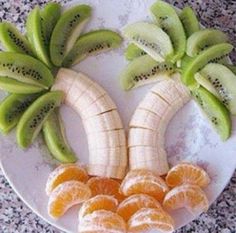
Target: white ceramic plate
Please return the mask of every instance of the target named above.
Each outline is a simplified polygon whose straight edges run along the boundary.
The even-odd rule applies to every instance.
[[[232,136],[228,141],[223,143],[202,115],[199,109],[194,102],[190,102],[177,114],[170,124],[166,136],[166,146],[168,153],[170,163],[175,164],[183,160],[187,160],[192,161],[204,167],[213,179],[206,191],[211,204],[222,191],[230,179],[235,168],[236,164],[236,158],[235,154],[236,148],[236,142],[235,126]],[[47,213],[47,205],[48,199],[45,193],[45,186],[49,173],[55,168],[56,162],[51,159],[40,137],[29,150],[23,151],[17,147],[15,137],[15,132],[11,132],[9,136],[0,136],[0,157],[2,168],[8,180],[16,192],[29,207],[36,213],[48,222],[62,230],[69,232],[77,232],[77,217],[78,207],[73,208],[63,217],[57,221],[49,217]],[[99,83],[106,89],[117,104],[122,118],[126,126],[134,110],[139,102],[147,92],[151,85],[140,88],[126,93],[119,88],[118,75],[126,64],[123,54],[124,46],[120,49],[112,52],[88,59],[73,69],[84,72]],[[141,20],[149,20],[148,15],[148,8],[156,0],[119,0],[85,0],[81,1],[77,1],[70,5],[82,3],[86,3],[93,6],[94,11],[93,18],[86,30],[101,28],[121,29],[126,24]],[[72,110],[64,105],[61,110],[65,123],[68,137],[71,144],[82,162],[87,162],[88,154],[86,136],[80,118]],[[189,214],[184,210],[172,212],[178,228],[192,221],[194,217]],[[2,97],[5,93],[1,93]]]

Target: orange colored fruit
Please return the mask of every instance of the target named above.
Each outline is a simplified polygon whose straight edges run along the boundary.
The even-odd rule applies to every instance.
[[[136,212],[130,219],[128,223],[128,232],[131,233],[141,233],[146,232],[151,230],[155,230],[158,232],[170,232],[174,231],[174,222],[170,215],[163,211],[161,211],[157,209],[147,208],[143,208]]]
[[[58,218],[62,216],[67,210],[73,206],[81,203],[87,200],[91,197],[91,191],[87,185],[81,182],[77,181],[67,181],[57,186],[52,192],[49,197],[48,207],[48,211],[49,215],[55,218]]]
[[[116,198],[119,202],[123,200],[124,198],[124,196],[119,192],[120,184],[118,181],[108,178],[104,177],[93,177],[89,179],[87,183],[90,188],[92,192],[92,196],[95,196],[100,194],[109,195],[110,195]]]
[[[188,211],[194,215],[197,215],[203,212],[207,211],[207,210],[209,206],[208,200],[205,194],[198,185],[192,185],[186,184],[184,185],[178,186],[172,189],[165,197],[163,204],[165,208],[172,209],[177,209],[185,207]]]
[[[88,178],[89,178],[87,173],[85,169],[81,166],[79,166],[75,164],[63,164],[65,165],[61,165],[58,167],[49,175],[46,186],[46,192],[48,196],[59,184],[60,184],[66,181],[74,180],[76,181],[87,182]]]
[[[169,191],[169,189],[164,180],[160,177],[156,175],[152,172],[148,170],[139,169],[137,170],[131,170],[126,176],[121,184],[120,190],[123,195],[128,196],[135,194],[146,194],[151,196],[155,198],[160,201],[164,198],[165,194]]]
[[[114,212],[116,212],[117,207],[118,205],[118,201],[114,197],[106,195],[98,195],[92,198],[91,198],[83,203],[79,211],[79,218],[80,220],[85,216],[94,212],[94,211],[101,210],[106,210]]]
[[[85,216],[79,224],[79,232],[82,233],[126,233],[126,224],[122,218],[117,214],[110,211],[104,210],[97,210],[92,213]]]
[[[155,208],[159,210],[163,210],[159,202],[154,198],[145,194],[136,194],[127,198],[119,204],[118,208],[117,209],[117,213],[126,221],[128,221],[132,215],[142,208]]]
[[[181,163],[171,168],[166,177],[166,184],[167,182],[168,186],[173,187],[178,186],[184,184],[190,184],[197,185],[201,187],[205,187],[210,183],[210,179],[207,173],[200,167],[196,165],[188,163]]]

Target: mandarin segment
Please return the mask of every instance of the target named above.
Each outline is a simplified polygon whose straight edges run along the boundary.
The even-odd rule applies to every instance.
[[[81,182],[77,181],[67,181],[57,186],[52,192],[49,197],[48,208],[48,212],[50,216],[54,218],[58,218],[65,214],[66,211],[73,206],[81,203],[87,200],[91,197],[91,191],[87,185]]]
[[[65,165],[61,165],[51,172],[48,178],[46,185],[46,191],[47,195],[51,195],[49,194],[59,185],[64,182],[72,180],[83,182],[87,182],[88,178],[89,178],[87,173],[85,169],[81,166],[74,164],[63,164]]]
[[[130,219],[128,223],[128,232],[131,233],[141,233],[146,232],[151,230],[155,230],[158,232],[170,232],[174,231],[174,222],[170,215],[163,211],[161,211],[157,209],[147,208],[143,208],[136,212]]]
[[[175,210],[173,209],[185,208],[191,213],[194,215],[198,215],[203,212],[205,212],[208,210],[209,204],[208,200],[205,194],[198,185],[192,185],[186,184],[184,185],[178,186],[174,188],[169,192],[167,194],[165,197],[163,204],[165,208]]]
[[[120,190],[123,195],[128,196],[135,194],[146,194],[151,196],[155,198],[160,201],[162,201],[165,195],[169,190],[169,189],[165,182],[162,178],[150,171],[148,170],[139,169],[135,170],[131,170],[126,176],[121,184]]]
[[[126,233],[126,224],[124,220],[117,214],[110,211],[104,210],[97,210],[92,213],[85,216],[79,224],[79,233]]]
[[[210,181],[209,175],[200,167],[196,165],[184,162],[177,165],[172,168],[171,168],[166,177],[166,184],[167,182],[168,186],[173,187],[178,186],[184,184],[190,184],[197,185],[201,187],[207,187],[205,186],[209,185]]]
[[[136,194],[127,198],[119,204],[117,211],[118,214],[126,221],[128,221],[132,215],[142,208],[155,208],[159,210],[163,210],[159,202],[154,198],[145,194]]]

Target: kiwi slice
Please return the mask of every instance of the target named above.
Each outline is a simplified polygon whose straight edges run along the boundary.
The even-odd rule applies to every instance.
[[[24,113],[20,119],[18,124],[17,127],[17,141],[19,145],[23,148],[26,148],[31,145],[31,144],[35,139],[38,135],[41,130],[44,123],[55,108],[61,105],[62,101],[63,101],[64,93],[60,91],[52,91],[43,95],[36,100]]]
[[[13,24],[7,22],[4,22],[0,23],[0,40],[5,49],[11,52],[23,53],[24,54],[33,55],[30,44],[26,38],[27,37],[23,36]]]
[[[146,52],[141,49],[137,46],[135,44],[131,43],[131,45],[130,43],[126,49],[125,54],[126,59],[129,61],[131,61],[138,57],[145,55],[146,55]]]
[[[220,44],[214,45],[200,53],[200,54],[189,61],[184,65],[182,65],[183,71],[182,75],[182,79],[183,83],[187,85],[190,89],[195,87],[194,86],[196,85],[196,81],[194,78],[194,74],[196,73],[209,63],[217,63],[217,61],[223,58],[229,54],[232,51],[233,47],[231,44],[226,43],[222,43]]]
[[[158,1],[152,5],[150,9],[150,10],[156,21],[158,26],[162,28],[169,36],[173,45],[174,51],[174,55],[171,59],[172,62],[175,62],[181,59],[185,53],[186,43],[186,38],[184,29],[182,24],[174,8],[169,4],[163,1]]]
[[[128,39],[133,43],[143,50],[148,54],[154,59],[159,62],[163,62],[166,58],[172,56],[173,52],[173,49],[171,41],[168,35],[160,28],[153,24],[143,22],[140,22],[129,25],[123,31],[124,36]]]
[[[21,82],[14,79],[13,79],[6,77],[0,77],[0,89],[1,89],[10,93],[27,94],[37,93],[43,91],[44,89],[44,88],[37,86]]]
[[[232,125],[229,112],[225,106],[211,93],[203,87],[200,87],[191,92],[196,101],[200,106],[205,114],[208,118],[220,136],[223,141],[224,141],[230,137]]]
[[[63,123],[58,111],[54,110],[49,116],[45,122],[43,126],[43,133],[46,144],[49,150],[53,156],[54,158],[63,163],[72,163],[76,162],[77,159],[75,154],[68,144],[65,134],[65,129],[64,131]]]
[[[204,87],[213,94],[217,96],[221,101],[229,110],[232,114],[236,114],[236,76],[232,71],[222,64],[211,63],[207,65],[199,72],[200,76],[197,77],[197,81]]]
[[[187,43],[187,47],[186,51],[187,55],[193,57],[200,54],[200,53],[213,45],[214,45],[227,42],[228,40],[226,34],[218,30],[214,29],[203,29],[205,30],[198,31],[194,33],[188,38]]]
[[[187,38],[191,36],[194,33],[200,30],[200,27],[199,22],[195,13],[191,7],[187,6],[181,12],[179,16],[180,19],[184,28],[185,32]]]
[[[53,31],[50,42],[50,51],[51,59],[54,65],[59,66],[61,66],[62,62],[64,58],[70,50],[71,50],[86,24],[88,21],[91,15],[91,7],[87,5],[80,5],[72,8],[64,12],[58,21]]]
[[[86,58],[86,57],[98,54],[102,52],[105,52],[115,48],[119,47],[122,41],[122,40],[121,36],[117,33],[113,31],[109,30],[96,30],[98,31],[93,31],[85,34],[80,37],[79,38],[71,50],[65,58],[63,62],[63,66],[68,67],[69,67],[78,63]]]
[[[39,6],[36,6],[29,14],[26,23],[27,36],[30,42],[32,47],[34,50],[35,56],[50,68],[52,67],[52,65],[50,61],[47,49],[45,44],[46,44],[43,32],[42,25],[41,21],[40,10]]]
[[[4,133],[8,133],[11,129],[15,127],[23,113],[32,103],[37,97],[38,99],[39,94],[26,95],[16,94],[11,94],[8,96],[1,102],[0,107],[0,130]]]
[[[161,78],[166,78],[175,71],[175,68],[173,64],[167,62],[159,63],[153,59],[148,55],[144,55],[135,59],[131,62],[128,65],[123,71],[120,77],[120,81],[121,85],[124,90],[129,90],[136,87],[153,82],[154,82]]]
[[[6,76],[13,79],[30,84],[32,84],[47,89],[52,85],[53,81],[53,77],[49,69],[42,63],[34,58],[30,57],[30,56],[12,52],[0,52],[0,76]]]

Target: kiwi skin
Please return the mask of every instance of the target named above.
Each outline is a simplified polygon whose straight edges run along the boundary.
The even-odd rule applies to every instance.
[[[129,44],[125,51],[125,58],[129,61],[131,61],[138,57],[145,55],[146,55],[146,52],[141,49],[137,46],[135,44],[131,43],[132,44]]]
[[[75,154],[72,150],[68,144],[65,134],[65,133],[62,120],[59,114],[58,108],[57,110],[56,108],[49,116],[45,122],[43,126],[43,133],[46,145],[54,158],[63,163],[72,163],[76,162],[77,159]]]
[[[30,146],[31,144],[36,138],[41,130],[44,123],[55,108],[60,106],[62,102],[64,97],[64,93],[61,91],[52,91],[45,94],[40,97],[35,101],[30,106],[24,113],[20,119],[18,123],[16,132],[17,140],[18,145],[22,148],[26,148]]]

